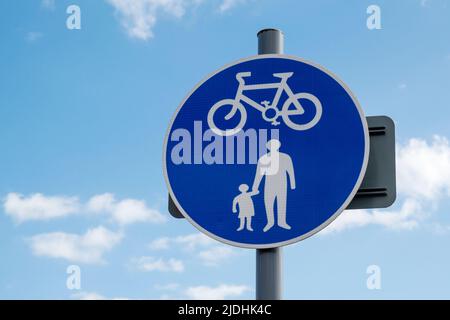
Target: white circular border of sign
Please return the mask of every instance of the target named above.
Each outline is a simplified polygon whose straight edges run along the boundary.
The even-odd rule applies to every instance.
[[[170,123],[166,132],[163,144],[163,175],[171,197],[177,207],[185,218],[201,232],[216,240],[226,244],[242,248],[257,249],[265,249],[279,247],[295,243],[303,240],[321,231],[335,220],[345,209],[353,199],[362,182],[367,168],[370,148],[369,132],[366,119],[362,109],[357,99],[347,85],[334,74],[320,65],[294,56],[281,54],[266,54],[262,55],[256,55],[241,59],[237,61],[230,63],[211,73],[198,83],[186,96],[176,110],[170,121]],[[204,83],[212,77],[222,71],[232,66],[245,62],[264,58],[278,58],[298,61],[314,67],[320,70],[328,75],[341,85],[352,99],[358,110],[364,130],[365,149],[363,163],[359,176],[353,189],[342,205],[333,215],[320,225],[307,233],[292,239],[280,242],[268,244],[249,244],[232,241],[222,238],[212,233],[205,229],[193,220],[185,211],[178,201],[171,187],[167,172],[166,159],[167,142],[175,119],[182,107],[192,94]]]

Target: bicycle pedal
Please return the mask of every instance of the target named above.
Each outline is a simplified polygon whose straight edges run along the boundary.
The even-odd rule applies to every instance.
[[[263,106],[268,107],[270,105],[270,101],[265,100],[261,102],[261,105],[265,105]]]
[[[273,126],[278,126],[280,123],[281,122],[275,121],[271,123]]]

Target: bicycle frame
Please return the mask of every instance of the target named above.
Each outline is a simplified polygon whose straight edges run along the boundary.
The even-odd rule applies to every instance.
[[[246,85],[240,82],[234,101],[238,103],[242,101],[248,104],[256,109],[261,112],[264,112],[266,108],[271,107],[277,106],[280,99],[282,93],[285,91],[290,99],[294,94],[291,89],[287,83],[287,78],[283,78],[281,82],[274,83]],[[273,100],[270,106],[264,106],[250,98],[245,95],[242,91],[253,90],[262,90],[264,89],[277,89]],[[292,101],[296,107],[300,110],[302,110],[300,103],[296,100]],[[282,110],[279,110],[281,115]]]

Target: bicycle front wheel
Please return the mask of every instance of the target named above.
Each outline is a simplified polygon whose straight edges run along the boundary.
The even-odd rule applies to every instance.
[[[315,126],[319,121],[322,115],[322,105],[319,99],[315,96],[311,94],[307,93],[297,93],[286,101],[283,106],[281,114],[282,118],[286,125],[292,129],[296,130],[301,131],[307,130]],[[299,115],[304,113],[304,110],[299,111],[297,107],[293,110],[289,110],[290,105],[297,101],[301,104],[301,100],[306,100],[311,101],[314,106],[314,117],[309,121],[305,123],[297,123],[292,120],[291,117],[294,118],[294,116],[298,117]]]
[[[225,99],[219,101],[213,105],[213,107],[209,110],[207,119],[209,127],[212,129],[215,134],[223,136],[230,136],[235,134],[239,132],[244,126],[246,122],[247,118],[247,113],[245,107],[241,104],[232,99]],[[224,122],[232,119],[238,112],[240,117],[239,123],[233,127],[229,129],[225,128],[219,128],[216,124],[214,117],[216,113],[220,108],[224,111],[227,110],[223,108],[232,108],[224,117]],[[226,127],[226,122],[224,126]]]

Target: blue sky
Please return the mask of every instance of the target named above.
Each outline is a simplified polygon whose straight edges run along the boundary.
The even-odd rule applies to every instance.
[[[448,125],[450,93],[450,2],[446,0],[347,1],[195,0],[156,1],[152,0],[2,1],[0,25],[0,194],[0,298],[76,299],[81,298],[128,298],[141,299],[214,297],[221,298],[254,298],[254,251],[228,247],[202,237],[187,221],[171,219],[166,210],[167,194],[161,167],[162,142],[169,120],[186,93],[206,75],[225,64],[256,53],[256,32],[265,27],[281,28],[285,35],[285,52],[319,63],[335,73],[353,90],[367,115],[387,115],[395,119],[397,132],[398,200],[392,208],[381,210],[347,211],[320,234],[284,249],[284,297],[290,299],[329,298],[344,299],[450,298],[450,255],[446,254],[450,240],[450,129]],[[382,30],[368,30],[366,8],[373,3],[381,7]],[[81,30],[68,30],[66,9],[71,3],[81,7]],[[68,265],[78,265],[81,269],[81,289],[69,290],[66,285]],[[369,290],[366,285],[369,265],[378,265],[381,271],[381,290]],[[129,7],[131,2],[142,6]]]

